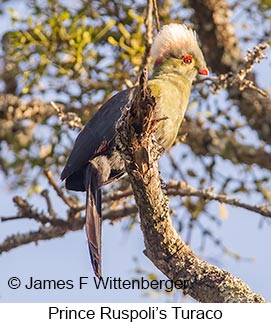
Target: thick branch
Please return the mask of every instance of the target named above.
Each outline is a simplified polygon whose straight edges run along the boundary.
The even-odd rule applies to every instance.
[[[157,158],[161,152],[153,136],[153,121],[155,102],[143,83],[141,91],[132,102],[130,102],[117,127],[117,142],[125,160],[126,168],[130,178],[137,205],[139,209],[142,229],[146,249],[144,254],[171,280],[185,280],[187,287],[184,292],[201,302],[264,302],[263,298],[255,293],[241,280],[227,272],[200,260],[184,242],[175,230],[172,224],[168,200],[162,192],[157,162]],[[144,120],[141,131],[140,135],[133,126]]]

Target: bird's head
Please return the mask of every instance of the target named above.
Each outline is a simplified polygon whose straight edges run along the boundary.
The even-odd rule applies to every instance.
[[[157,68],[165,66],[168,71],[172,69],[177,72],[183,74],[192,82],[198,73],[205,75],[209,74],[204,57],[197,40],[196,32],[186,26],[187,25],[172,23],[171,24],[163,26],[161,30],[155,38],[151,50],[151,54],[154,59],[154,67]]]

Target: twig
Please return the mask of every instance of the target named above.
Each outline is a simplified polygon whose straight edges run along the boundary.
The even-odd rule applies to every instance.
[[[103,213],[103,220],[109,220],[111,224],[112,224],[123,219],[125,217],[130,216],[137,213],[138,211],[137,207],[136,205],[132,205],[132,206],[120,208],[120,209],[113,210],[109,210],[109,211]]]
[[[250,211],[261,214],[265,217],[271,217],[271,209],[263,205],[252,205],[245,203],[241,202],[236,198],[231,198],[226,195],[218,194],[214,194],[212,189],[200,189],[198,190],[190,186],[184,182],[176,182],[172,181],[167,185],[166,190],[168,195],[174,196],[178,195],[179,196],[196,196],[204,199],[211,200],[215,200],[219,202],[249,210]]]
[[[157,0],[153,0],[154,13],[156,24],[156,28],[158,32],[159,32],[161,28],[160,25],[159,12],[157,2]]]
[[[25,233],[21,234],[21,233],[9,236],[0,244],[0,254],[8,251],[15,248],[32,242],[36,243],[41,240],[48,240],[63,236],[69,231],[76,231],[82,229],[85,223],[85,219],[81,217],[75,218],[69,221],[61,220],[59,218],[58,223],[53,224],[48,227],[44,226],[41,226],[38,231],[32,231]]]
[[[154,12],[156,24],[156,28],[159,33],[160,29],[160,23],[158,9],[156,0],[148,0],[147,3],[147,14],[144,22],[146,28],[146,32],[144,36],[146,46],[145,47],[145,51],[141,66],[141,67],[138,74],[140,76],[143,70],[147,67],[151,60],[150,52],[151,46],[153,42],[153,10]]]
[[[50,199],[48,190],[46,189],[41,192],[41,197],[42,195],[45,199],[47,204],[47,210],[49,214],[52,218],[56,218],[57,216],[56,217],[56,212],[54,210],[52,206],[52,203]]]
[[[242,256],[241,255],[225,246],[223,242],[214,235],[210,230],[205,228],[201,223],[202,222],[198,221],[194,223],[202,232],[202,244],[200,248],[202,250],[204,250],[205,237],[206,239],[207,235],[209,239],[216,245],[218,245],[223,253],[229,255],[237,260],[249,261],[253,261],[253,259],[252,257],[248,257]]]
[[[147,14],[144,22],[146,30],[145,34],[144,35],[145,47],[145,51],[141,66],[138,73],[138,78],[139,78],[143,70],[147,67],[151,60],[150,51],[153,40],[153,0],[148,0],[147,3]]]
[[[124,191],[118,191],[113,193],[113,192],[108,195],[104,196],[103,198],[103,202],[119,201],[120,200],[126,198],[132,197],[133,195],[133,193],[131,189]]]
[[[57,184],[50,170],[44,170],[45,176],[47,177],[49,184],[53,187],[57,194],[65,203],[65,204],[69,206],[70,208],[75,209],[79,207],[81,207],[82,206],[77,204],[79,203],[75,203],[72,199],[65,196],[62,191]]]
[[[265,205],[253,205],[242,202],[237,198],[232,197],[222,194],[214,194],[212,188],[202,189],[198,189],[194,188],[183,181],[171,181],[164,186],[165,191],[168,196],[194,196],[202,198],[206,200],[215,200],[219,202],[238,207],[242,208],[269,218],[271,217],[271,208]],[[125,198],[131,197],[133,194],[132,190],[128,190],[124,192],[118,192],[108,195],[110,196],[105,197],[104,202],[115,201]]]
[[[66,220],[48,217],[32,209],[34,208],[26,201],[19,197],[15,197],[14,200],[19,209],[17,216],[11,216],[1,217],[0,220],[3,222],[14,220],[27,219],[33,219],[42,224],[38,231],[32,231],[25,233],[14,234],[7,237],[0,245],[0,254],[6,252],[19,246],[34,242],[36,243],[41,240],[48,240],[64,236],[67,232],[81,230],[85,223],[85,216],[70,217]],[[110,210],[103,215],[103,220],[108,220],[113,223],[129,215],[137,214],[137,207],[133,205],[117,210]],[[43,226],[49,223],[49,226]]]
[[[11,216],[1,216],[0,218],[0,222],[5,222],[14,220],[18,220],[19,218],[19,220],[23,218],[23,217],[16,215],[15,216],[13,215]]]
[[[245,89],[249,88],[256,91],[263,96],[268,97],[267,93],[255,85],[252,80],[246,79],[247,75],[251,72],[253,68],[255,63],[259,63],[260,60],[266,58],[266,55],[262,52],[270,46],[266,43],[267,44],[260,44],[252,49],[254,50],[248,50],[247,56],[243,60],[243,62],[237,73],[230,72],[225,74],[222,74],[215,78],[209,78],[212,80],[213,92],[215,93],[219,92],[223,88],[227,88],[232,87],[237,85],[240,91],[244,91]]]
[[[147,11],[147,15],[145,21],[146,32],[144,36],[146,43],[146,47],[143,62],[145,61],[145,65],[143,65],[143,69],[145,67],[148,62],[150,55],[150,50],[153,40],[153,13],[152,15],[153,9],[153,4],[152,0],[148,0]]]
[[[82,129],[83,125],[82,124],[81,119],[77,114],[72,112],[64,113],[63,108],[62,106],[58,106],[54,101],[51,101],[50,103],[57,113],[58,117],[61,121],[63,124],[67,124],[69,128],[73,129],[77,128]]]
[[[43,212],[39,212],[30,205],[26,200],[19,196],[14,196],[13,200],[18,209],[17,214],[18,215],[14,216],[1,217],[1,222],[5,222],[13,220],[28,219],[32,219],[44,225],[45,224],[49,223],[52,225],[63,225],[65,222],[65,220],[57,218],[53,218],[45,215]]]

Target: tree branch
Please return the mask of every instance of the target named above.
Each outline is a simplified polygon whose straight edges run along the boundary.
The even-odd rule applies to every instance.
[[[250,145],[246,145],[237,140],[235,134],[227,132],[226,136],[224,131],[219,131],[208,128],[204,128],[202,124],[199,120],[194,120],[187,116],[183,122],[179,132],[180,137],[187,133],[185,143],[189,145],[195,154],[202,155],[213,156],[218,155],[224,159],[230,160],[234,163],[242,163],[248,165],[256,164],[260,167],[271,170],[271,154],[265,151],[262,147],[257,148]],[[5,124],[10,125],[5,120],[11,120],[15,121],[24,118],[29,118],[32,120],[43,120],[54,112],[51,105],[48,105],[42,101],[34,100],[27,104],[23,102],[17,97],[13,95],[0,95],[0,110],[5,116],[3,120],[3,127],[2,132],[5,131]],[[70,127],[77,126],[80,128],[78,121],[74,113],[70,112],[66,113],[63,105],[57,104],[56,106],[60,114],[59,117],[63,122],[68,124]],[[0,161],[0,167],[2,167],[1,160]],[[12,130],[8,129],[9,133]],[[62,193],[61,189],[58,190]]]
[[[183,292],[202,302],[264,302],[263,298],[255,293],[241,280],[231,275],[230,273],[208,264],[196,257],[192,250],[188,247],[174,229],[171,220],[168,200],[162,192],[157,162],[161,150],[154,137],[155,124],[154,117],[155,101],[146,85],[147,79],[144,73],[141,82],[141,89],[136,95],[134,99],[129,102],[126,109],[117,125],[117,143],[125,161],[126,169],[130,178],[137,205],[139,209],[142,229],[146,249],[145,254],[154,264],[160,270],[171,280],[185,280],[187,287]],[[141,127],[138,126],[141,121]]]
[[[2,222],[13,220],[30,219],[42,224],[43,225],[49,224],[53,226],[64,226],[68,225],[65,223],[67,223],[64,219],[58,218],[55,216],[53,217],[49,214],[48,216],[46,215],[42,212],[40,212],[31,205],[24,199],[18,196],[14,196],[13,200],[18,209],[17,215],[15,216],[1,217],[0,220]]]
[[[76,231],[82,229],[85,223],[85,219],[80,217],[69,221],[62,220],[60,225],[41,226],[38,231],[32,231],[25,233],[20,233],[12,235],[6,238],[0,245],[0,254],[11,250],[20,246],[34,242],[36,243],[42,240],[48,240],[64,236],[68,231]]]
[[[111,224],[112,224],[123,219],[123,218],[134,215],[138,212],[137,206],[135,205],[130,205],[132,206],[123,207],[119,209],[113,210],[115,209],[109,210],[103,213],[103,220],[109,220]]]
[[[194,20],[196,24],[198,33],[201,40],[202,46],[208,64],[215,73],[218,74],[231,72],[236,73],[242,60],[242,54],[238,39],[235,33],[235,26],[230,22],[231,11],[226,0],[214,0],[192,1],[188,1],[194,10]],[[228,92],[230,97],[238,106],[240,111],[246,118],[248,123],[252,129],[256,130],[260,138],[271,145],[271,120],[269,116],[271,115],[271,101],[269,97],[264,97],[253,89],[247,89],[243,91],[235,87],[229,87]],[[254,73],[250,73],[249,78],[257,87],[256,77]]]
[[[171,181],[166,188],[167,194],[171,196],[196,196],[204,199],[211,200],[215,200],[219,202],[238,207],[263,215],[265,217],[271,218],[271,209],[264,205],[251,205],[240,201],[236,198],[232,198],[226,195],[222,194],[214,194],[212,189],[196,189],[184,182],[177,182]]]
[[[72,129],[77,128],[82,129],[83,125],[82,124],[81,119],[76,113],[72,112],[70,112],[64,113],[64,106],[62,105],[58,105],[53,101],[50,102],[51,105],[55,110],[59,119],[63,124],[67,124],[70,129]]]
[[[50,185],[51,185],[57,194],[63,201],[66,205],[73,209],[81,209],[82,206],[77,203],[79,202],[75,202],[74,199],[73,199],[66,197],[61,189],[57,184],[50,170],[44,170],[44,173],[48,180],[49,184]]]
[[[236,73],[229,72],[225,74],[221,74],[216,78],[212,79],[213,92],[216,93],[222,89],[228,89],[232,87],[238,88],[241,92],[246,89],[250,89],[256,91],[264,97],[268,97],[267,93],[255,85],[255,84],[252,80],[246,79],[251,72],[253,68],[255,63],[259,63],[261,59],[267,58],[267,56],[262,52],[270,46],[266,43],[264,44],[260,44],[252,49],[254,50],[248,50],[247,55],[242,61],[241,65]]]
[[[159,15],[159,11],[157,3],[157,0],[151,0],[153,1],[154,13],[156,24],[156,28],[158,32],[160,31],[161,27]]]
[[[35,231],[31,231],[24,233],[19,233],[8,236],[0,245],[0,254],[23,245],[34,242],[36,243],[41,240],[48,240],[64,236],[68,232],[73,231],[82,230],[85,223],[85,217],[80,215],[80,212],[86,208],[67,200],[69,208],[67,211],[68,217],[64,219],[55,214],[48,205],[48,215],[44,214],[43,211],[38,211],[23,198],[16,196],[13,200],[18,209],[17,214],[12,216],[6,216],[0,217],[0,222],[5,222],[26,219],[33,220],[41,224],[39,230]],[[130,206],[126,206],[119,209],[110,209],[103,214],[103,220],[109,220],[111,224],[125,217],[133,215],[137,213],[137,208],[134,204]],[[47,173],[50,185],[56,185],[49,171]],[[63,200],[68,199],[62,195],[59,197]],[[46,193],[46,200],[49,199],[49,194]],[[55,187],[56,190],[60,188]],[[42,194],[44,195],[44,190]]]
[[[142,67],[140,70],[140,75],[142,71],[150,62],[151,57],[150,55],[150,51],[153,40],[153,0],[148,0],[147,3],[147,14],[144,22],[146,29],[146,31],[144,35],[146,48],[145,46],[145,51],[142,63]]]
[[[180,196],[182,197],[195,196],[203,199],[207,201],[214,200],[225,204],[230,205],[248,210],[255,213],[259,214],[265,217],[271,218],[271,208],[265,205],[256,205],[245,203],[241,201],[237,198],[233,197],[223,194],[214,194],[212,188],[202,189],[197,189],[189,185],[183,181],[171,181],[163,187],[168,197]],[[103,215],[108,219],[117,220],[123,217],[130,215],[137,212],[136,206],[131,206],[123,209],[117,210],[110,210]],[[131,197],[133,194],[132,190],[127,190],[125,193],[119,192],[112,194],[108,197],[103,199],[103,203],[110,200],[114,201],[120,201],[121,199]],[[110,218],[107,216],[110,215]]]
[[[262,147],[257,148],[251,145],[244,144],[237,139],[234,133],[216,130],[210,128],[204,127],[200,120],[194,120],[187,116],[183,122],[179,132],[179,137],[186,135],[185,138],[184,143],[188,144],[192,150],[196,155],[211,156],[219,156],[225,160],[229,160],[234,164],[242,163],[248,165],[258,165],[259,167],[271,170],[271,154]]]

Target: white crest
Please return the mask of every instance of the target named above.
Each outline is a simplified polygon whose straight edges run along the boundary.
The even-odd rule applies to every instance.
[[[168,25],[164,25],[159,33],[155,38],[151,50],[151,54],[154,60],[165,55],[169,53],[173,53],[177,51],[181,48],[185,48],[189,49],[198,48],[198,44],[196,34],[197,33],[183,24],[172,23]]]

